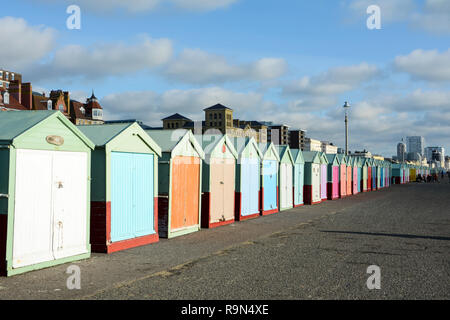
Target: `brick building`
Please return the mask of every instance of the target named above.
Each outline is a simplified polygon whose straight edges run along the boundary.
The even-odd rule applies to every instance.
[[[99,124],[103,123],[103,112],[102,108],[94,94],[83,103],[70,99],[70,94],[68,91],[56,90],[52,90],[48,96],[44,93],[33,92],[31,83],[22,83],[22,75],[13,72],[0,69],[0,110],[59,110],[70,120],[75,124]]]

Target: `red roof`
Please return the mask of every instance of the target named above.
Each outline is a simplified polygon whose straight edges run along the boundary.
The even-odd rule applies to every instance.
[[[14,96],[10,94],[9,97],[9,104],[5,104],[4,101],[2,107],[10,109],[21,110],[30,110],[28,109],[19,103],[19,102]]]

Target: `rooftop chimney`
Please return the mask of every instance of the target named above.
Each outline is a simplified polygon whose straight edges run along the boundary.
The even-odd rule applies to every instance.
[[[32,110],[33,106],[32,105],[32,87],[31,83],[22,83],[22,90],[21,97],[22,105],[26,108],[30,110]]]
[[[9,90],[10,94],[21,104],[21,85],[19,81],[17,80],[12,80],[10,81]]]

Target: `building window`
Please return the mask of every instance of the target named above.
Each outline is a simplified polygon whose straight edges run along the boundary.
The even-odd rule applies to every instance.
[[[222,119],[222,114],[218,114],[218,118],[221,119]]]
[[[85,115],[85,111],[84,107],[81,107],[80,110],[83,115]]]
[[[218,122],[218,126],[222,126],[222,122]]]
[[[7,92],[5,92],[3,98],[3,100],[4,104],[8,104],[10,103],[9,100],[9,93]]]
[[[213,118],[213,116],[210,112],[209,117],[209,119],[212,120]]]
[[[9,88],[9,83],[6,82],[5,85],[6,88]]]
[[[63,112],[64,110],[64,105],[62,104],[60,104],[58,108],[59,110],[59,111]]]
[[[9,75],[7,71],[5,74],[5,79],[8,80],[9,80]]]
[[[52,110],[53,109],[52,105],[52,101],[50,100],[48,100],[47,103],[47,108],[48,110]]]
[[[93,114],[93,118],[95,118],[95,120],[98,120],[102,118],[102,110],[97,109],[93,109],[92,114]]]
[[[176,123],[176,128],[180,127],[179,126],[179,123]]]
[[[11,80],[14,80],[14,76],[15,76],[13,72],[11,75]]]
[[[217,114],[215,113],[214,115],[214,119],[217,119]]]

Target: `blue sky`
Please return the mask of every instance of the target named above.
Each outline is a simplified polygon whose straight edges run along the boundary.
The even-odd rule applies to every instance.
[[[102,104],[108,119],[138,118],[152,125],[160,125],[163,116],[178,112],[195,119],[202,119],[202,108],[218,102],[225,104],[234,109],[236,118],[277,121],[308,130],[309,136],[343,145],[343,112],[341,106],[347,99],[353,105],[350,116],[350,150],[365,148],[389,156],[395,153],[395,144],[405,135],[425,135],[427,145],[441,145],[450,151],[450,0],[353,0],[285,1],[251,0],[172,0],[88,1],[24,0],[3,3],[0,18],[0,27],[7,32],[0,35],[0,41],[10,43],[10,52],[0,54],[0,67],[22,73],[25,81],[30,80],[36,90],[62,89],[71,91],[73,97],[82,101],[94,89]],[[81,30],[67,30],[66,25],[66,7],[75,3],[81,8]],[[368,30],[366,7],[376,3],[381,9],[382,30]]]

